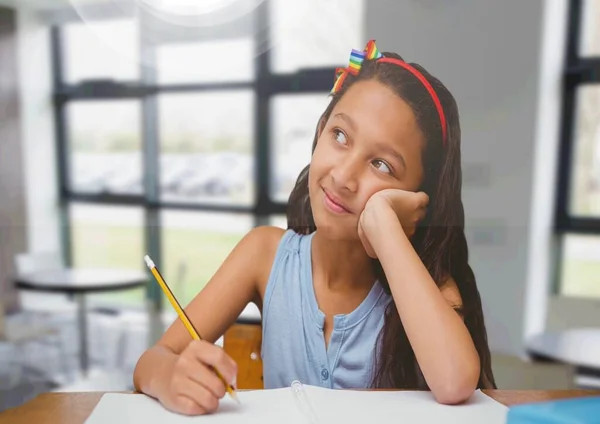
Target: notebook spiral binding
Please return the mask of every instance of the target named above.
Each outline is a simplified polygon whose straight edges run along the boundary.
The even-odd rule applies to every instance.
[[[291,389],[295,400],[298,407],[301,412],[305,417],[307,419],[307,423],[312,424],[319,424],[316,414],[310,403],[308,399],[302,383],[298,380],[294,380],[291,385]]]

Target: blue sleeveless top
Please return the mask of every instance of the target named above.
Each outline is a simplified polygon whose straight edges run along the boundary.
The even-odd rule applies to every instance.
[[[307,384],[329,388],[368,388],[371,382],[374,370],[377,339],[384,322],[384,311],[392,296],[386,295],[377,281],[363,301],[352,313],[334,316],[333,328],[328,347],[325,346],[324,331],[325,315],[319,309],[315,295],[312,276],[311,243],[314,233],[310,235],[300,235],[291,230],[287,230],[280,241],[273,264],[263,300],[262,323],[262,352],[264,389],[288,387],[295,379]]]

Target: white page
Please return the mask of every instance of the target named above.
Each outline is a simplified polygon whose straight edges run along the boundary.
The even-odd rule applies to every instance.
[[[451,406],[438,404],[429,392],[409,392],[333,390],[304,385],[305,394],[317,418],[317,424],[343,423],[384,422],[391,420],[395,422],[425,424],[429,423],[460,424],[504,424],[508,408],[478,391],[474,395],[470,401],[463,405]],[[227,397],[222,400],[218,412],[210,415],[190,417],[175,414],[166,410],[156,401],[144,395],[112,394],[105,394],[85,424],[114,424],[140,422],[147,424],[211,423],[220,424],[247,422],[266,424],[276,423],[295,424],[308,424],[307,419],[301,413],[290,388],[270,390],[242,391],[237,393],[242,405],[238,405]]]
[[[263,424],[278,423],[293,424],[306,424],[297,410],[292,392],[289,388],[272,390],[240,391],[236,393],[241,403],[241,406],[227,396],[220,401],[219,410],[213,414],[198,416],[187,416],[174,413],[167,410],[157,401],[145,395],[108,393],[103,395],[100,401],[86,422],[86,424],[129,424],[133,423],[156,424],[179,424],[198,423],[221,424],[253,422]]]
[[[396,422],[404,424],[427,424],[431,423],[456,424],[505,424],[508,408],[486,395],[480,391],[476,391],[470,400],[464,404],[458,405],[444,405],[437,403],[430,392],[404,391],[339,391],[310,386],[303,386],[313,410],[318,414],[319,424],[338,422],[342,423],[385,422]]]

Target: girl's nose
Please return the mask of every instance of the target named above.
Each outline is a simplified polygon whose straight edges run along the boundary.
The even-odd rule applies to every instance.
[[[360,166],[357,160],[350,158],[341,161],[335,165],[331,173],[332,178],[335,185],[339,190],[346,190],[355,193],[358,189],[358,177],[360,170]]]

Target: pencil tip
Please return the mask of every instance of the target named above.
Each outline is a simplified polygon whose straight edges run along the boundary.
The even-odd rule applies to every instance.
[[[237,392],[231,391],[230,394],[231,398],[239,404],[241,405],[241,403],[236,393]]]

